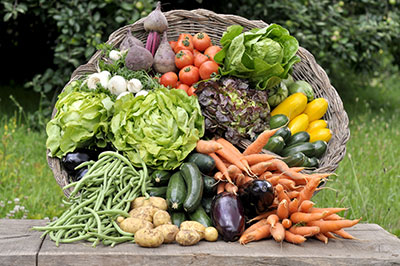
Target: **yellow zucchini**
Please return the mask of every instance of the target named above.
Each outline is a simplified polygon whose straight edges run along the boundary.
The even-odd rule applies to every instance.
[[[309,133],[312,130],[318,128],[327,128],[327,126],[328,126],[326,121],[321,119],[320,119],[318,120],[317,120],[310,122],[307,129],[305,130]]]
[[[310,136],[310,142],[314,142],[320,140],[324,141],[329,142],[332,136],[332,134],[329,128],[318,128],[314,129],[309,132]]]
[[[307,98],[304,94],[299,92],[300,93],[295,93],[291,95],[282,102],[271,112],[271,116],[277,115],[278,114],[282,114],[286,115],[289,119],[289,121],[296,117],[304,111],[307,105]]]
[[[310,123],[311,122],[320,119],[324,115],[327,110],[328,107],[328,103],[326,99],[322,98],[318,98],[308,103],[304,111],[304,113],[308,115]]]
[[[290,130],[292,135],[298,132],[306,130],[309,124],[309,120],[307,115],[303,113],[294,118],[289,124],[288,127]]]

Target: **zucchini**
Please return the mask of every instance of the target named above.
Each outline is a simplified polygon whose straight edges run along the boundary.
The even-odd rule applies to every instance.
[[[285,143],[286,143],[291,136],[291,132],[289,128],[287,127],[283,127],[279,129],[278,130],[274,135],[275,136],[280,136],[284,139]]]
[[[291,155],[287,157],[282,159],[289,167],[294,167],[303,166],[307,159],[307,157],[302,152],[298,152],[298,153],[291,154]]]
[[[189,216],[190,220],[199,222],[200,223],[207,227],[213,226],[211,219],[207,214],[204,209],[200,204],[197,209],[193,212],[189,214]]]
[[[309,157],[313,157],[314,155],[314,146],[313,144],[308,142],[303,142],[305,143],[298,143],[287,147],[283,149],[281,155],[285,157],[300,152],[305,153],[303,154]]]
[[[156,170],[151,174],[151,178],[153,182],[156,186],[163,186],[167,185],[170,177],[171,177],[171,173],[170,171],[162,170]]]
[[[203,194],[206,195],[212,196],[216,194],[217,185],[217,181],[214,178],[203,174],[202,177],[203,177],[204,187]]]
[[[298,143],[305,142],[309,142],[310,138],[310,136],[308,132],[304,131],[300,131],[292,135],[286,143],[287,146],[291,146]]]
[[[285,143],[284,139],[280,136],[279,135],[277,136],[274,135],[269,139],[267,143],[264,147],[264,149],[268,150],[274,153],[279,154],[283,149],[285,145]]]
[[[322,140],[319,140],[311,143],[315,146],[314,147],[315,154],[313,155],[317,158],[321,158],[323,154],[324,154],[327,148],[327,142],[326,142]]]
[[[205,211],[208,215],[211,215],[212,205],[212,203],[213,197],[203,197],[201,201],[201,204]]]
[[[183,206],[183,203],[186,197],[186,185],[184,180],[180,172],[178,171],[172,175],[169,181],[166,193],[166,198],[167,204],[169,209],[175,211],[182,210]]]
[[[170,212],[171,220],[172,224],[176,225],[176,226],[180,227],[180,224],[186,220],[186,216],[184,212]]]
[[[307,156],[305,163],[303,165],[304,167],[311,168],[315,169],[318,168],[319,164],[319,162],[318,158],[314,157],[308,158]]]
[[[154,197],[160,197],[164,198],[166,197],[167,187],[168,186],[164,186],[160,187],[149,187],[147,190],[149,196]]]
[[[200,171],[204,174],[209,174],[214,170],[215,166],[215,162],[213,158],[208,155],[199,153],[192,153],[187,157],[186,161],[189,162],[195,163],[198,167]]]
[[[284,126],[288,124],[289,120],[287,116],[283,114],[279,114],[272,116],[270,119],[269,126],[270,124],[270,129],[273,129],[278,128],[282,126]]]
[[[183,204],[184,210],[189,213],[194,212],[200,204],[203,193],[204,184],[202,176],[200,171],[195,163],[190,162],[186,162],[181,165],[180,170],[182,176],[185,181],[187,189],[187,194]]]

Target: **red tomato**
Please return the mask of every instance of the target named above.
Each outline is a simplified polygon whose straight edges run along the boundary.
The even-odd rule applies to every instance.
[[[195,92],[196,88],[193,87],[195,86],[192,86],[188,89],[187,94],[190,96],[196,95]]]
[[[175,41],[169,41],[169,43],[172,49],[174,49],[176,45],[177,42]]]
[[[174,48],[174,52],[177,53],[181,50],[188,50],[193,51],[193,42],[188,38],[183,38],[178,40]]]
[[[190,41],[191,42],[193,42],[193,36],[191,34],[187,33],[183,33],[179,35],[178,40],[178,41],[182,39],[186,39]]]
[[[210,37],[205,33],[203,32],[199,32],[201,33],[197,33],[193,38],[193,40],[194,48],[200,51],[205,51],[208,47],[212,46]]]
[[[179,84],[181,85],[177,86],[177,89],[181,89],[185,91],[187,93],[189,89],[189,86],[185,84]]]
[[[201,53],[198,53],[194,58],[194,65],[199,68],[200,68],[201,65],[205,62],[209,60],[210,60],[209,57]]]
[[[194,57],[196,57],[200,52],[198,50],[194,49],[193,52]]]
[[[177,81],[178,81],[178,77],[176,73],[172,72],[168,72],[164,74],[163,74],[160,79],[160,84],[164,85],[165,87],[169,87],[173,88],[176,87]]]
[[[187,66],[181,69],[179,73],[179,80],[183,83],[189,86],[190,86],[195,83],[199,80],[199,69],[196,67],[192,65],[188,66]]]
[[[212,73],[218,73],[218,69],[219,67],[217,63],[213,61],[207,61],[202,64],[199,69],[199,72],[201,79],[209,79]]]
[[[222,49],[218,46],[212,46],[208,47],[205,51],[204,54],[209,56],[213,61],[214,59],[215,54],[219,52]]]
[[[175,56],[175,64],[178,69],[180,69],[184,67],[189,65],[193,65],[194,61],[194,57],[191,51],[187,50],[180,50]]]

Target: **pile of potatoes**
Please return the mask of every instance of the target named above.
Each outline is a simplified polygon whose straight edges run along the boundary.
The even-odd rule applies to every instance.
[[[184,246],[195,245],[202,239],[209,241],[216,241],[218,238],[218,231],[213,227],[206,227],[200,223],[195,221],[186,221],[181,224],[179,228],[171,223],[171,218],[167,210],[167,204],[164,198],[158,197],[151,197],[147,199],[144,197],[139,197],[134,200],[131,205],[130,217],[128,218],[118,217],[117,221],[121,229],[126,232],[134,234],[136,243],[143,247],[157,247],[164,243],[171,243],[175,241]]]

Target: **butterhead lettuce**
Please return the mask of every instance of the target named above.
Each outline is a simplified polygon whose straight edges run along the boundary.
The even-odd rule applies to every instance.
[[[115,102],[114,109],[114,115],[111,121],[112,143],[116,149],[123,152],[130,160],[135,165],[140,166],[141,164],[137,154],[143,159],[147,166],[154,168],[167,170],[177,168],[185,158],[195,147],[197,142],[204,133],[204,121],[199,104],[196,97],[188,96],[183,90],[169,89],[161,87],[149,92],[146,96],[141,96],[135,97],[130,94],[122,97]]]

